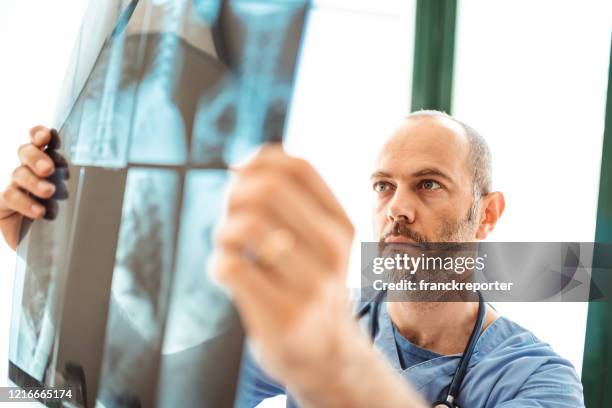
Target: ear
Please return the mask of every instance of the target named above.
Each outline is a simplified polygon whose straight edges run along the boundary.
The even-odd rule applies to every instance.
[[[476,232],[476,239],[483,240],[493,231],[497,222],[501,216],[505,208],[505,200],[503,194],[500,192],[491,192],[482,198],[481,201],[479,217],[480,216],[478,228]]]

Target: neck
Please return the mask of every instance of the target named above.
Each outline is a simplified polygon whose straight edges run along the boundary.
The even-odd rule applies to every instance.
[[[462,353],[468,341],[478,317],[479,302],[387,302],[387,308],[390,318],[402,336],[418,346],[443,355]],[[483,331],[497,316],[492,310],[488,310],[483,325]]]
[[[160,8],[163,33],[160,37],[157,52],[153,65],[154,72],[153,76],[158,83],[162,84],[164,89],[169,92],[172,89],[175,79],[176,66],[179,62],[176,56],[180,41],[180,36],[187,0],[179,0],[177,1],[170,1],[161,5]]]

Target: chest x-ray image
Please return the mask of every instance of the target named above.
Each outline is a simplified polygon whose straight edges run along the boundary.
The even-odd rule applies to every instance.
[[[67,74],[55,122],[56,134],[46,151],[54,160],[58,169],[50,179],[58,187],[55,196],[43,203],[47,209],[46,220],[24,222],[18,252],[9,355],[9,380],[19,387],[72,387],[76,396],[69,402],[43,402],[49,406],[102,407],[222,407],[234,405],[243,345],[243,332],[237,314],[225,294],[209,277],[206,269],[212,249],[212,233],[223,210],[223,198],[229,176],[228,166],[244,158],[265,141],[282,141],[308,5],[307,0],[90,0]]]

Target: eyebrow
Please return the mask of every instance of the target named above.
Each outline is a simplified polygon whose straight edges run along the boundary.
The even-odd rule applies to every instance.
[[[443,172],[435,168],[427,168],[422,170],[421,170],[412,174],[413,177],[433,176],[437,176],[444,179],[450,183],[454,183],[454,180],[449,176]]]
[[[379,178],[392,178],[392,176],[388,173],[386,173],[382,171],[376,171],[371,175],[370,179]]]
[[[451,183],[454,183],[454,180],[449,176],[443,172],[435,168],[426,168],[411,174],[412,177],[435,176],[442,178],[446,180]],[[392,175],[383,171],[376,171],[371,175],[371,179],[376,178],[393,178]]]

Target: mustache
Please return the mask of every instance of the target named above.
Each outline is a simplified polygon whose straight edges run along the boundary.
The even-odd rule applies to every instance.
[[[428,242],[426,238],[422,235],[410,228],[406,222],[402,220],[398,220],[393,223],[382,235],[380,239],[379,244],[384,245],[385,241],[388,237],[393,236],[403,237],[414,241],[418,244],[424,244]]]
[[[439,250],[449,251],[472,250],[475,244],[470,242],[440,242],[427,240],[425,236],[411,229],[407,223],[401,219],[394,222],[382,235],[378,243],[378,247],[381,251],[389,246],[398,245],[385,242],[388,237],[393,236],[400,236],[415,241],[411,244],[401,244],[407,246],[419,248],[422,250],[430,251]]]

